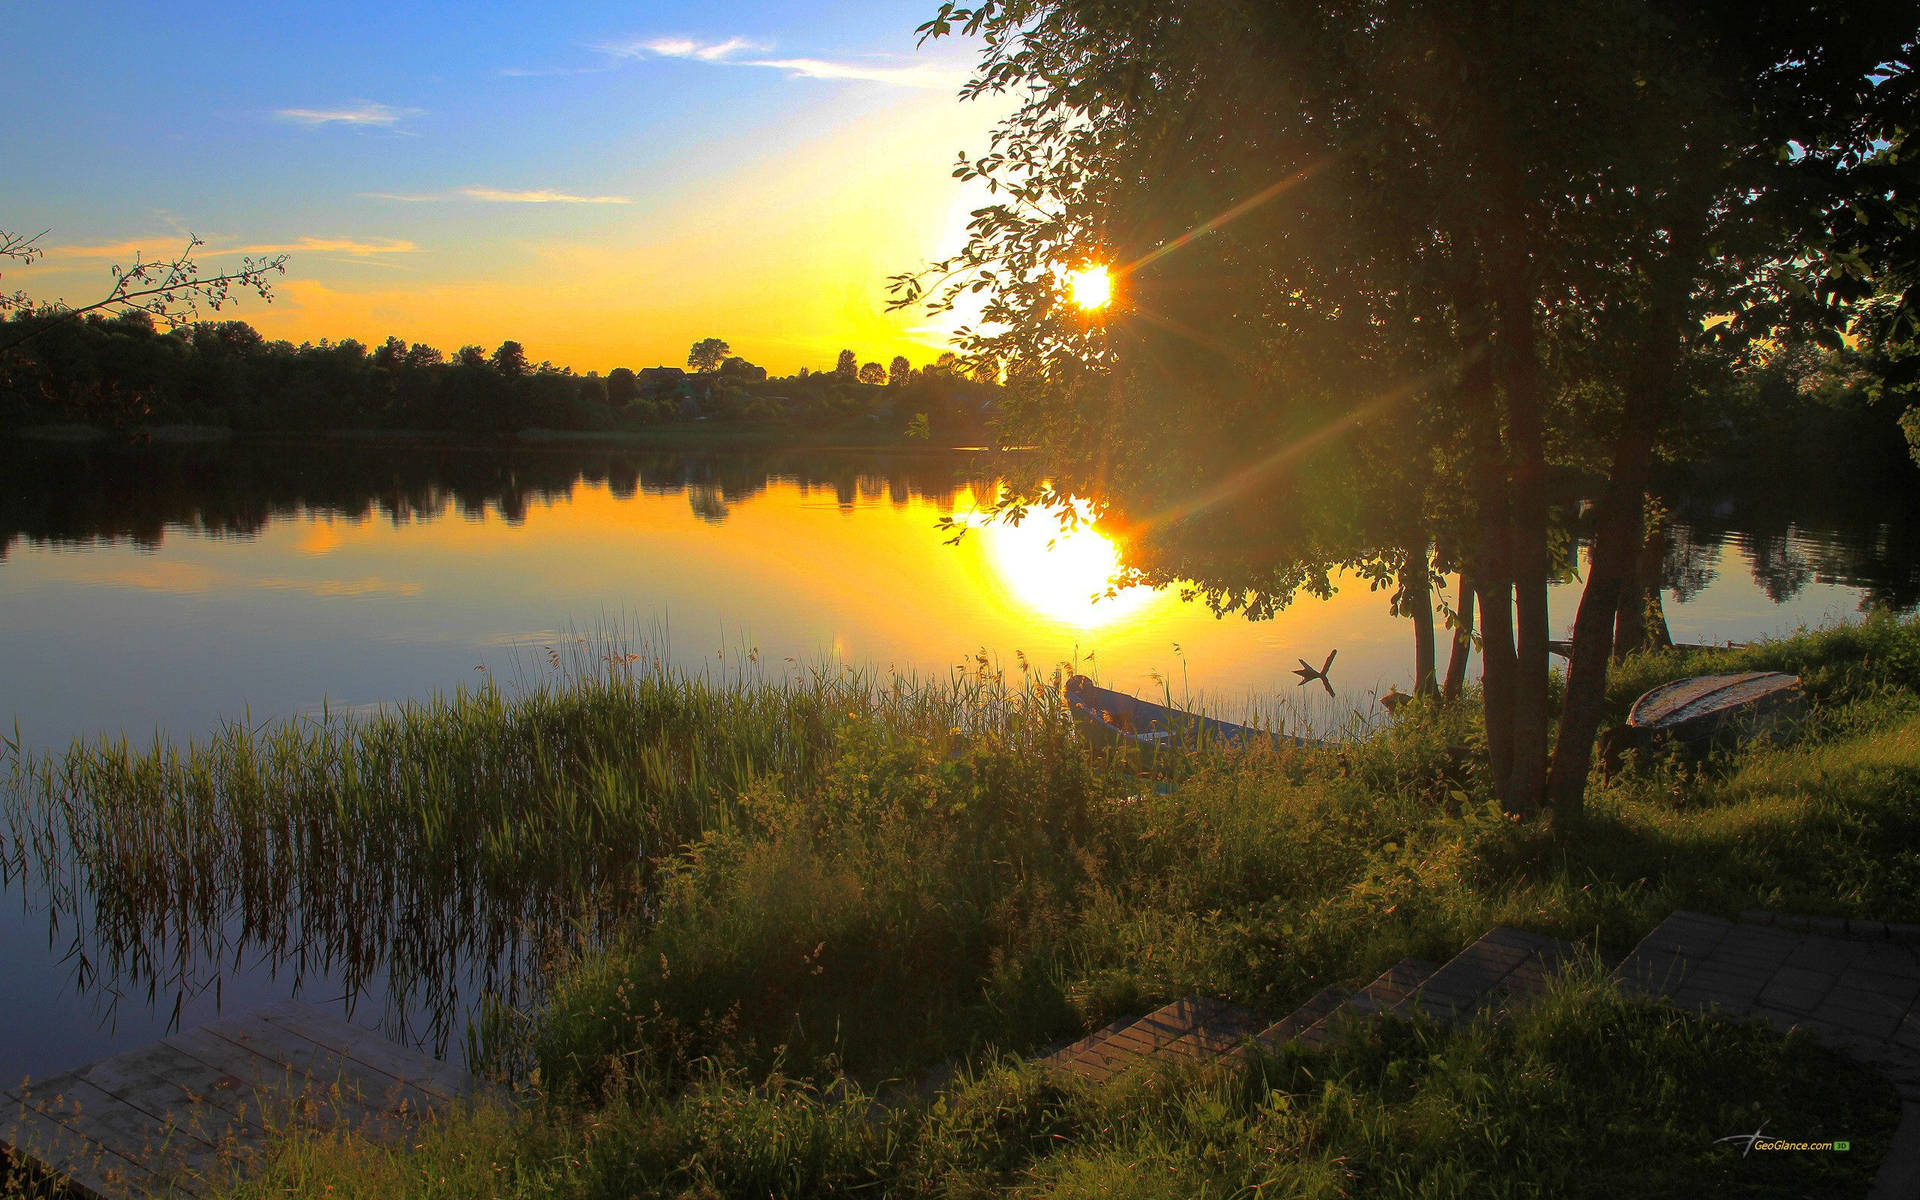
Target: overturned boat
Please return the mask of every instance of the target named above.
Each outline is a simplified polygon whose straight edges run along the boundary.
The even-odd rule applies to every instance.
[[[1776,672],[1751,672],[1680,679],[1650,690],[1637,699],[1629,711],[1624,729],[1624,746],[1646,748],[1665,743],[1698,753],[1714,747],[1736,746],[1758,738],[1783,740],[1793,735],[1806,713],[1806,700],[1799,677]]]

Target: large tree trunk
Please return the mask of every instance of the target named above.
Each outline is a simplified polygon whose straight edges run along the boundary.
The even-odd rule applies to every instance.
[[[1475,582],[1479,600],[1481,633],[1483,717],[1493,781],[1504,811],[1517,812],[1508,802],[1508,791],[1512,775],[1515,651],[1513,633],[1511,584],[1501,577],[1505,559],[1503,535],[1499,544],[1491,542],[1483,547],[1481,571]]]
[[[1494,384],[1485,310],[1481,304],[1477,278],[1468,279],[1462,309],[1462,340],[1466,351],[1462,369],[1462,400],[1470,441],[1469,486],[1476,512],[1479,542],[1473,557],[1482,636],[1482,709],[1492,782],[1505,812],[1516,813],[1509,796],[1514,764],[1515,648],[1513,632],[1512,539],[1506,471],[1500,441],[1500,418],[1494,402]]]
[[[1416,695],[1431,695],[1436,693],[1436,644],[1433,605],[1426,547],[1423,542],[1416,547],[1411,544],[1405,551],[1400,577],[1402,606],[1414,622],[1415,653],[1414,674]]]
[[[1614,628],[1613,660],[1617,662],[1629,654],[1648,647],[1663,648],[1671,645],[1671,637],[1666,625],[1661,604],[1661,572],[1666,549],[1665,520],[1654,505],[1648,505],[1642,547],[1636,557],[1631,576],[1624,584]]]
[[[1549,780],[1548,800],[1562,816],[1575,820],[1582,812],[1594,737],[1604,710],[1606,673],[1612,651],[1615,623],[1640,551],[1646,470],[1651,450],[1651,436],[1627,435],[1617,440],[1610,483],[1599,504],[1587,578],[1574,623],[1565,702]]]
[[[1614,626],[1624,592],[1642,552],[1645,527],[1645,499],[1653,446],[1678,374],[1685,336],[1685,304],[1696,261],[1699,228],[1676,228],[1667,257],[1655,265],[1655,293],[1645,341],[1639,348],[1626,394],[1621,428],[1616,437],[1610,482],[1600,501],[1588,578],[1576,617],[1564,708],[1548,786],[1548,798],[1558,812],[1576,820],[1583,812],[1585,786],[1591,767],[1594,739],[1604,708],[1607,668],[1611,656]]]
[[[1475,615],[1475,594],[1468,573],[1462,570],[1458,590],[1459,600],[1456,609],[1451,649],[1445,678],[1442,688],[1442,696],[1449,701],[1458,699],[1462,691],[1471,650]]]
[[[1670,649],[1674,645],[1669,625],[1665,616],[1661,589],[1657,584],[1648,590],[1645,621],[1647,646],[1654,649]]]
[[[1515,662],[1513,682],[1512,757],[1507,806],[1524,814],[1536,810],[1545,796],[1547,776],[1549,637],[1547,595],[1550,557],[1548,542],[1543,425],[1543,389],[1534,321],[1533,294],[1524,274],[1529,266],[1516,255],[1504,263],[1495,283],[1499,298],[1500,374],[1506,400],[1510,474],[1511,565],[1515,616]]]

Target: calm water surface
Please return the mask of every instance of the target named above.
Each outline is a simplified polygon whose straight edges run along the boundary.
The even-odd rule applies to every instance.
[[[1120,689],[1326,728],[1379,717],[1376,695],[1411,682],[1411,629],[1360,583],[1325,601],[1303,600],[1269,623],[1219,618],[1167,591],[1091,600],[1113,562],[1097,534],[1056,540],[1042,523],[980,529],[947,546],[935,524],[992,495],[992,478],[966,453],[747,453],[217,444],[138,449],[0,445],[0,712],[26,747],[61,748],[78,736],[203,738],[223,721],[271,722],[321,711],[377,707],[493,679],[509,689],[542,680],[548,649],[582,636],[649,644],[688,669],[766,675],[841,666],[942,675],[984,656],[1007,671],[1069,663]],[[1871,604],[1911,610],[1920,599],[1920,519],[1910,499],[1837,487],[1798,496],[1700,493],[1682,499],[1667,568],[1669,622],[1677,641],[1747,640],[1849,619]],[[43,911],[15,886],[0,917],[0,1076],[46,1075],[163,1034],[175,996],[80,988]],[[180,1007],[184,1024],[292,993],[293,973],[247,963]],[[1290,669],[1337,648],[1333,697],[1297,688]],[[369,987],[355,1015],[400,1030],[409,1002]],[[298,982],[303,999],[347,1001],[339,973],[311,969]],[[1570,626],[1577,593],[1562,587],[1551,600],[1558,634]]]

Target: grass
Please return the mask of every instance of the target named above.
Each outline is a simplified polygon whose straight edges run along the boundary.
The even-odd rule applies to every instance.
[[[672,1089],[648,1076],[591,1109],[542,1102],[517,1110],[487,1104],[429,1128],[417,1146],[389,1150],[355,1138],[315,1135],[284,1143],[267,1173],[236,1188],[229,1196],[438,1197],[732,1197],[848,1195],[923,1197],[1528,1197],[1863,1195],[1890,1140],[1897,1101],[1889,1084],[1865,1078],[1803,1038],[1684,1015],[1666,1006],[1627,1003],[1591,971],[1571,973],[1547,998],[1502,1025],[1484,1021],[1451,1032],[1425,1023],[1355,1031],[1324,1056],[1291,1051],[1230,1069],[1137,1072],[1104,1087],[1082,1084],[1007,1058],[960,1077],[931,1104],[877,1108],[863,1091],[703,1064]],[[1746,1154],[1723,1139],[1760,1129],[1796,1141],[1850,1141],[1850,1151]]]
[[[1746,907],[1917,921],[1920,907],[1920,622],[1881,619],[1739,651],[1645,657],[1622,666],[1610,695],[1617,715],[1640,689],[1684,673],[1784,668],[1804,675],[1814,712],[1800,742],[1706,762],[1645,761],[1594,787],[1579,827],[1506,821],[1490,797],[1471,708],[1415,704],[1377,737],[1337,751],[1163,755],[1154,763],[1089,755],[1052,701],[983,675],[921,684],[823,673],[782,682],[689,680],[650,662],[582,648],[557,682],[511,699],[492,690],[393,714],[251,734],[239,729],[193,750],[90,745],[53,759],[9,755],[8,869],[97,905],[94,950],[163,959],[168,925],[237,907],[268,942],[295,913],[375,966],[485,950],[503,938],[536,948],[538,987],[488,1005],[474,1041],[478,1064],[516,1082],[520,1102],[435,1125],[418,1151],[294,1138],[254,1193],[284,1195],[977,1195],[1859,1194],[1884,1145],[1893,1102],[1878,1081],[1799,1040],[1621,1000],[1590,972],[1507,1025],[1376,1030],[1326,1058],[1284,1057],[1226,1075],[1164,1078],[1089,1092],[1046,1079],[1014,1061],[1052,1042],[1187,993],[1220,996],[1278,1015],[1329,981],[1363,981],[1404,955],[1443,960],[1496,922],[1572,937],[1616,958],[1675,907],[1733,914]],[[1740,1156],[1716,1139],[1762,1124],[1780,1136],[1852,1138],[1857,1154]],[[901,1081],[954,1064],[963,1080],[930,1106]]]

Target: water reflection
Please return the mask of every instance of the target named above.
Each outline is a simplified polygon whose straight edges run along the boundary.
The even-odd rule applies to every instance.
[[[1787,604],[1814,584],[1860,589],[1859,609],[1888,608],[1902,612],[1920,605],[1920,502],[1908,478],[1885,481],[1850,480],[1803,488],[1750,485],[1740,488],[1701,486],[1696,491],[1680,491],[1686,481],[1671,483],[1673,518],[1663,570],[1663,584],[1681,604],[1694,599],[1716,580],[1724,551],[1731,549],[1742,558],[1753,581],[1774,604]]]
[[[604,486],[613,497],[684,496],[690,512],[706,524],[724,525],[740,503],[787,483],[846,512],[882,498],[895,509],[923,499],[943,509],[993,487],[993,474],[975,455],[899,451],[761,450],[703,451],[221,442],[179,445],[0,443],[0,562],[19,544],[71,546],[116,542],[158,549],[170,529],[222,537],[253,537],[275,519],[382,519],[396,526],[451,516],[521,525],[532,506],[565,502],[582,486]],[[1909,609],[1920,604],[1920,506],[1907,486],[1850,485],[1780,489],[1753,482],[1738,488],[1674,479],[1663,486],[1674,516],[1662,580],[1676,603],[1689,603],[1716,578],[1722,550],[1731,546],[1745,560],[1754,581],[1774,603],[1786,603],[1814,582],[1862,589],[1864,605]],[[1031,523],[996,540],[995,555],[1021,596],[1037,610],[1091,622],[1110,620],[1124,605],[1095,610],[1081,603],[1102,587],[1113,553],[1097,532],[1060,537],[1058,527]]]
[[[510,525],[523,524],[532,505],[566,502],[580,486],[605,486],[617,500],[645,495],[684,495],[693,514],[712,524],[724,524],[734,506],[785,482],[832,497],[837,508],[851,512],[858,500],[885,497],[896,507],[921,498],[950,510],[957,496],[990,490],[994,479],[981,471],[974,456],[939,452],[794,450],[713,452],[522,447],[502,448],[425,445],[285,444],[255,441],[162,445],[0,443],[0,561],[19,543],[73,545],[120,540],[151,549],[162,545],[169,529],[220,536],[254,537],[271,521],[322,515],[355,521],[377,516],[396,525],[454,515],[475,521],[495,517]]]
[[[1176,602],[1171,594],[1143,587],[1116,589],[1109,584],[1120,568],[1120,553],[1113,540],[1089,521],[1083,509],[1073,521],[1047,510],[1032,510],[1019,524],[988,523],[968,533],[984,540],[989,558],[1015,600],[1037,615],[1089,630],[1138,617],[1157,604],[1163,608]]]
[[[45,923],[49,948],[70,971],[72,984],[110,1024],[123,1001],[176,1025],[190,1002],[219,1009],[229,979],[353,1003],[368,997],[390,1035],[448,1053],[480,995],[519,1007],[563,952],[595,944],[643,903],[658,856],[690,839],[753,778],[804,775],[807,750],[790,726],[741,716],[750,695],[686,688],[648,656],[580,642],[556,653],[554,685],[513,702],[491,685],[468,697],[353,722],[334,716],[263,731],[235,724],[193,750],[168,744],[145,752],[104,741],[56,755],[0,750],[0,881]],[[70,1008],[51,992],[27,1016],[26,1025],[71,1019]],[[832,691],[822,701],[835,713],[857,702]]]
[[[593,630],[604,615],[669,613],[675,662],[734,667],[749,644],[772,675],[832,663],[933,674],[974,655],[1046,669],[1071,658],[1120,691],[1311,732],[1380,716],[1372,694],[1411,680],[1411,629],[1362,584],[1259,624],[1215,618],[1167,591],[1099,598],[1116,550],[1096,529],[1064,533],[1037,513],[1019,528],[977,527],[960,548],[942,546],[936,516],[963,515],[995,486],[990,468],[975,455],[894,451],[736,451],[236,443],[186,446],[0,446],[0,724],[19,717],[29,744],[58,749],[76,734],[165,732],[203,741],[223,717],[259,724],[345,704],[356,710],[495,681],[513,687],[501,651],[568,647],[570,625]],[[579,932],[556,915],[617,912],[504,857],[498,875],[436,878],[472,865],[416,848],[363,863],[345,854],[312,856],[341,874],[295,881],[265,909],[233,906],[249,862],[273,863],[271,832],[226,840],[211,826],[192,859],[154,858],[113,886],[78,890],[51,871],[34,884],[32,916],[0,919],[0,1007],[21,1016],[0,1038],[0,1071],[59,1069],[158,1035],[177,992],[191,1023],[219,1004],[282,998],[298,980],[312,999],[359,995],[398,1031],[442,1041],[485,989],[512,995],[543,948]],[[1909,489],[1821,487],[1800,493],[1746,486],[1667,491],[1675,517],[1662,573],[1681,640],[1742,640],[1875,603],[1910,609],[1920,598],[1920,517]],[[70,1003],[75,981],[95,995],[155,988],[156,1011],[100,1034],[60,1034],[89,1020]],[[1294,666],[1338,650],[1339,697],[1296,686]],[[589,892],[619,891],[623,876],[615,863],[592,867]],[[272,793],[326,797],[315,781],[285,780]],[[1555,590],[1555,627],[1565,630],[1576,594]],[[500,807],[501,827],[524,830],[538,815]],[[533,758],[470,769],[503,780]],[[632,848],[631,831],[613,831],[604,845]],[[110,823],[83,835],[111,839]]]

